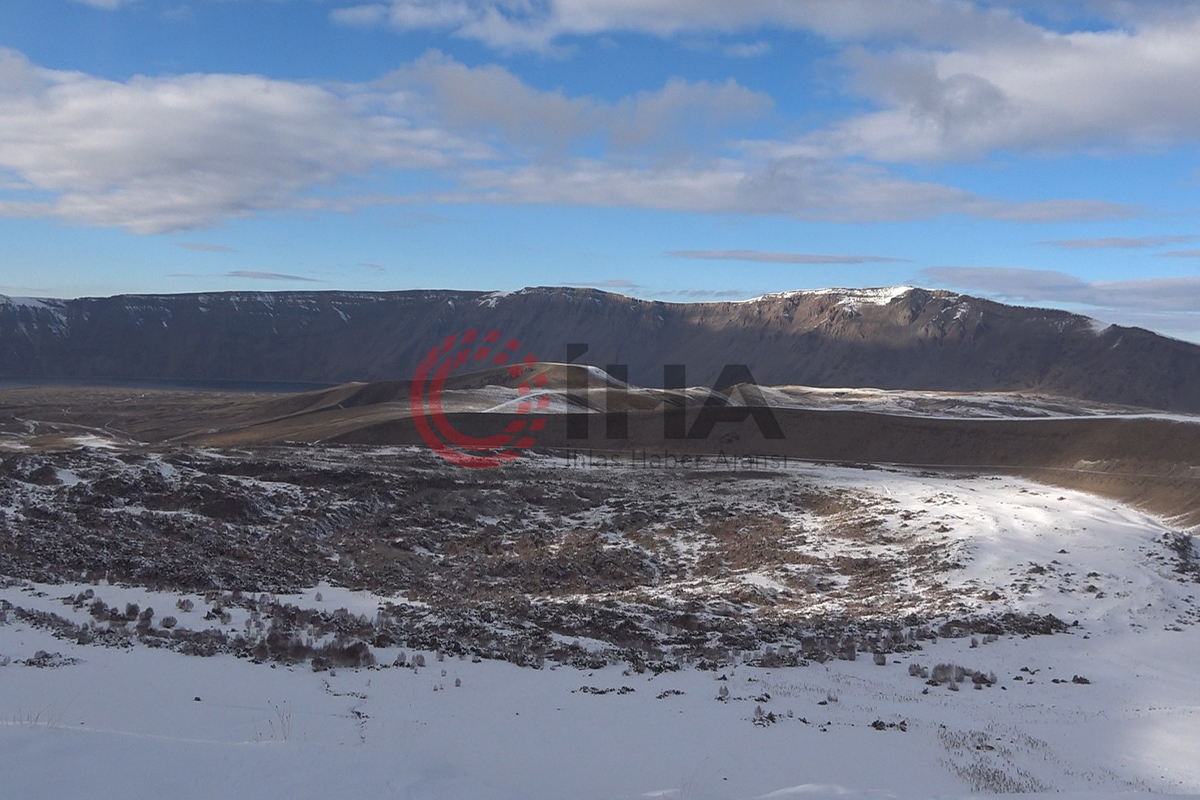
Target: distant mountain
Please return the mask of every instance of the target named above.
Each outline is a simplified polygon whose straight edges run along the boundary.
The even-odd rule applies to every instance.
[[[454,291],[233,293],[122,296],[68,300],[0,298],[0,375],[12,377],[120,378],[332,382],[408,379],[424,354],[449,336],[471,329],[496,330],[521,342],[520,351],[547,361],[566,361],[568,342],[586,343],[590,349],[576,361],[595,365],[628,364],[628,380],[645,386],[663,385],[663,364],[685,364],[688,384],[713,385],[725,364],[745,364],[760,384],[968,391],[1029,391],[1165,410],[1200,413],[1200,347],[1135,328],[1101,327],[1089,318],[1063,311],[1017,307],[943,291],[899,287],[888,289],[835,289],[778,293],[746,301],[678,304],[635,299],[590,289],[535,288],[509,293]]]

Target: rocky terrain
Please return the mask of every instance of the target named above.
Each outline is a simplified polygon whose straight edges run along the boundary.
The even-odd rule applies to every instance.
[[[1169,624],[1190,625],[1198,619],[1187,587],[1200,573],[1186,532],[1108,512],[1102,501],[1006,478],[796,465],[783,460],[732,463],[709,458],[680,469],[538,457],[498,470],[462,470],[416,448],[294,447],[245,450],[145,450],[92,448],[6,455],[0,465],[0,574],[27,581],[95,585],[94,594],[63,601],[91,620],[41,620],[71,639],[146,640],[185,651],[238,653],[261,660],[306,661],[317,652],[303,639],[331,635],[358,660],[370,657],[370,646],[402,645],[533,664],[548,659],[580,665],[616,660],[657,669],[744,661],[793,664],[872,653],[908,652],[940,637],[1060,633],[1136,596],[1177,608]],[[201,637],[187,626],[164,630],[134,612],[93,606],[113,583],[204,596],[213,620],[235,607],[253,613],[253,624]],[[379,614],[316,618],[274,597],[325,583],[379,596]],[[1096,602],[1067,620],[1054,594],[1080,592]],[[1147,584],[1146,569],[1163,577]]]
[[[618,455],[627,460],[634,454],[761,456],[833,463],[878,463],[1020,475],[1063,487],[1090,491],[1173,519],[1185,526],[1200,524],[1195,456],[1200,444],[1200,418],[1026,393],[982,394],[816,389],[809,387],[733,387],[723,394],[700,387],[667,391],[617,382],[599,369],[537,363],[515,379],[504,370],[453,375],[441,399],[450,424],[473,435],[490,436],[524,417],[516,406],[525,399],[514,385],[533,376],[549,376],[529,397],[547,400],[534,448],[542,452]],[[123,448],[185,444],[217,448],[251,448],[302,443],[371,446],[426,445],[414,424],[408,381],[345,385],[297,394],[103,387],[51,386],[0,391],[0,453],[54,451],[92,445]],[[675,408],[690,427],[707,402],[738,412],[756,399],[768,407],[784,438],[768,439],[753,417],[720,423],[703,439],[667,439],[663,414]],[[587,420],[586,432],[572,432],[571,423]],[[610,439],[609,425],[624,426]],[[572,373],[585,379],[574,389]]]

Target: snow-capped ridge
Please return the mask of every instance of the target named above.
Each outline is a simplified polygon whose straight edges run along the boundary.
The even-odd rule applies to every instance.
[[[812,295],[828,295],[841,296],[846,304],[857,302],[874,305],[886,305],[896,299],[906,295],[918,287],[901,285],[886,287],[869,287],[859,288],[837,287],[791,290],[766,294],[744,300],[732,302],[748,304],[770,300]]]
[[[50,298],[37,298],[29,297],[11,296],[0,294],[0,305],[6,305],[30,308],[55,308],[60,301]]]

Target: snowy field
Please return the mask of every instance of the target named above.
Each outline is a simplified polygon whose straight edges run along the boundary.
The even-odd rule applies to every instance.
[[[76,644],[15,614],[16,609],[54,613],[85,624],[88,609],[62,601],[88,588],[112,607],[133,603],[174,615],[180,628],[250,631],[256,622],[244,608],[207,621],[203,596],[119,585],[9,582],[0,599],[0,772],[4,797],[388,797],[448,800],[567,798],[949,798],[1012,792],[1081,797],[1200,793],[1200,698],[1194,580],[1169,523],[1098,498],[1010,478],[949,478],[928,473],[792,465],[778,480],[818,486],[856,502],[833,514],[799,509],[787,523],[805,535],[784,543],[806,558],[732,571],[714,586],[749,585],[783,607],[841,614],[853,603],[872,604],[875,615],[1004,610],[1056,616],[1069,626],[1055,635],[937,638],[915,650],[843,660],[772,669],[731,662],[714,670],[635,671],[622,664],[589,671],[547,662],[539,669],[395,646],[372,648],[379,667],[314,671],[308,665],[260,664],[228,654],[189,656],[133,640],[115,647]],[[808,593],[794,571],[847,556],[895,562],[890,584],[865,595],[848,579]],[[421,608],[421,602],[325,586],[278,598],[300,607],[370,616],[391,601]],[[926,679],[941,663],[996,677],[995,685]],[[685,574],[652,590],[678,597],[704,592],[705,579]],[[904,573],[908,558],[936,548],[941,575]],[[672,547],[701,561],[709,540],[681,529]],[[528,468],[565,478],[563,461],[543,458]],[[777,484],[744,480],[746,503]],[[866,505],[876,510],[878,521],[863,525]]]
[[[652,676],[624,674],[618,666],[588,673],[570,668],[528,670],[502,663],[428,659],[426,669],[341,670],[317,675],[305,668],[272,668],[224,656],[203,659],[138,648],[130,651],[69,645],[38,631],[12,624],[0,629],[3,652],[20,657],[45,649],[82,662],[48,669],[10,665],[0,670],[0,768],[7,797],[238,797],[565,798],[681,797],[700,798],[964,796],[993,790],[1098,793],[1200,792],[1200,765],[1195,758],[1200,719],[1194,673],[1196,642],[1191,634],[1148,632],[1090,638],[1064,635],[1000,641],[973,649],[963,640],[945,640],[902,662],[957,662],[997,671],[1001,684],[983,691],[929,689],[901,665],[876,666],[868,659],[778,670],[739,667],[714,673],[689,671]],[[758,707],[776,717],[774,724],[754,724]],[[595,694],[578,691],[584,686],[634,692]],[[1068,682],[1082,672],[1091,684]]]

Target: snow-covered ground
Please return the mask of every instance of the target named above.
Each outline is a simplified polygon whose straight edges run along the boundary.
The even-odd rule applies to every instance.
[[[133,603],[178,617],[179,628],[219,628],[231,635],[257,623],[247,609],[228,605],[226,618],[206,619],[204,596],[115,585],[12,582],[0,594],[10,607],[0,623],[0,796],[23,797],[390,797],[453,800],[568,798],[885,798],[954,797],[1016,791],[1081,796],[1200,792],[1200,695],[1193,666],[1200,660],[1194,576],[1182,572],[1166,538],[1180,534],[1169,523],[1099,498],[1006,477],[949,477],[916,471],[789,465],[777,477],[710,486],[780,516],[767,500],[787,487],[820,487],[835,507],[811,504],[781,516],[789,560],[761,560],[708,579],[687,574],[642,592],[684,597],[736,583],[776,596],[777,609],[843,615],[859,604],[864,615],[962,614],[1001,609],[1058,617],[1070,627],[1054,635],[940,638],[914,651],[887,653],[881,666],[871,655],[775,669],[735,664],[712,671],[688,667],[655,675],[618,665],[587,671],[548,662],[542,670],[423,652],[425,667],[392,666],[402,647],[373,647],[379,667],[313,672],[307,665],[257,664],[230,655],[188,656],[132,640],[124,647],[81,645],[34,626],[14,609],[54,613],[79,624],[90,619],[86,605],[61,602],[87,588],[111,607]],[[412,601],[322,585],[275,599],[305,608],[372,616],[383,604]],[[995,685],[927,683],[920,670],[950,663],[997,678]],[[679,530],[671,546],[700,560],[717,545],[718,532]],[[534,472],[570,481],[570,460],[530,459]],[[614,480],[665,480],[661,474],[615,467]],[[872,587],[851,567],[868,561],[888,585]],[[826,589],[803,590],[806,569],[829,580]]]
[[[945,640],[881,668],[867,658],[778,670],[751,668],[636,675],[615,666],[589,673],[566,667],[533,671],[498,662],[438,661],[428,652],[426,667],[314,673],[305,668],[272,668],[224,656],[198,658],[142,648],[126,650],[70,645],[24,625],[0,626],[0,648],[12,659],[47,650],[82,662],[48,669],[11,665],[0,669],[0,770],[6,797],[374,797],[484,799],[679,797],[698,798],[901,798],[1013,791],[1076,792],[1088,798],[1107,793],[1200,792],[1200,765],[1195,757],[1200,718],[1193,668],[1198,648],[1193,635],[1152,631],[1083,639],[1082,635],[1007,639],[973,648],[964,640]],[[982,690],[929,688],[905,666],[949,661],[998,673],[1000,685]],[[1091,684],[1069,682],[1078,673]]]
[[[832,388],[801,386],[758,387],[764,400],[771,407],[839,411],[851,411],[948,419],[966,418],[979,419],[1060,419],[1078,417],[1135,419],[1156,419],[1200,423],[1200,416],[1151,411],[1127,406],[1120,406],[1026,392],[956,392],[863,388]]]
[[[935,419],[1022,420],[1056,420],[1080,417],[1119,419],[1155,419],[1200,424],[1200,415],[1162,412],[1135,407],[1101,403],[1032,392],[962,392],[851,387],[841,388],[786,385],[739,388],[729,394],[719,394],[720,399],[736,405],[766,405],[777,408],[831,411],[850,411]],[[662,401],[663,391],[623,384],[596,367],[588,367],[593,383],[586,392],[556,388],[537,389],[524,395],[512,387],[490,385],[473,389],[442,391],[442,407],[460,412],[517,413],[522,403],[533,403],[537,414],[556,414],[589,410],[602,414],[610,398],[606,386],[613,385],[622,408],[631,400],[640,401],[641,407],[653,408]],[[682,390],[690,404],[701,405],[715,392],[702,386]],[[586,401],[587,406],[568,402],[568,393]]]

